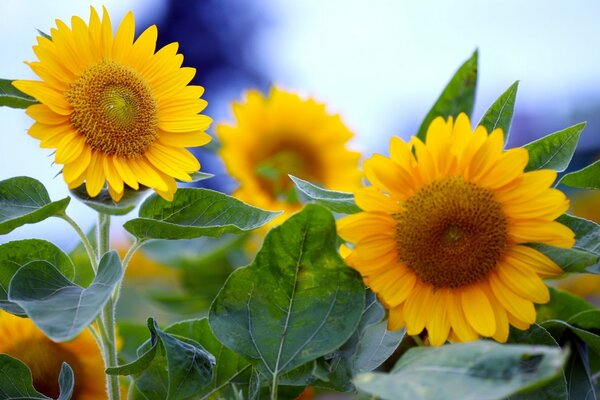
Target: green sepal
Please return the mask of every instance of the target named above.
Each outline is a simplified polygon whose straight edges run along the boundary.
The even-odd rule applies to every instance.
[[[583,122],[557,132],[548,135],[524,146],[523,147],[529,151],[529,162],[524,171],[529,171],[541,169],[551,169],[560,172],[564,171],[568,166],[576,149],[579,138],[581,133],[587,124]]]
[[[30,106],[38,103],[38,101],[32,97],[24,93],[19,90],[12,84],[13,80],[0,79],[0,106],[7,106],[7,107],[24,109]]]
[[[430,124],[435,118],[440,116],[446,119],[451,116],[455,118],[462,112],[470,116],[474,105],[478,71],[478,51],[476,50],[470,58],[458,69],[420,125],[417,135],[418,138],[425,142],[426,133]]]
[[[489,134],[496,129],[502,129],[504,136],[504,143],[506,144],[508,140],[513,117],[516,96],[518,89],[519,81],[516,81],[493,103],[483,116],[478,125],[485,127]]]

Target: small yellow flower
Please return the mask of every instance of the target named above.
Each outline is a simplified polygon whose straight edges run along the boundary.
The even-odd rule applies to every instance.
[[[31,369],[34,387],[41,393],[52,398],[57,398],[59,394],[58,379],[62,363],[67,362],[73,370],[75,381],[73,399],[82,400],[101,400],[106,399],[106,389],[103,359],[96,343],[90,332],[86,330],[70,342],[56,343],[45,336],[43,332],[36,327],[30,319],[17,317],[6,312],[0,311],[0,353],[7,354],[24,362]]]
[[[290,174],[334,190],[352,190],[360,186],[361,174],[357,166],[361,154],[347,149],[347,142],[353,135],[344,124],[339,115],[328,114],[324,105],[312,99],[303,99],[296,94],[273,88],[266,98],[256,91],[248,91],[245,103],[234,104],[235,126],[221,124],[217,126],[218,137],[222,143],[220,154],[230,174],[240,182],[239,188],[233,193],[235,197],[262,208],[274,210],[296,211],[302,206],[297,198],[293,183],[287,175]],[[286,213],[275,220],[272,224],[279,224],[290,214]]]
[[[446,340],[469,341],[484,336],[503,342],[507,340],[510,325],[526,330],[536,320],[534,304],[549,301],[549,291],[542,278],[562,275],[562,269],[544,255],[525,244],[535,242],[566,248],[574,245],[574,234],[570,229],[554,220],[568,209],[569,202],[562,192],[552,188],[557,173],[548,169],[524,173],[528,160],[528,151],[520,148],[503,151],[503,133],[499,128],[489,134],[481,125],[473,131],[467,116],[461,113],[455,121],[438,118],[430,124],[425,143],[414,137],[409,144],[396,137],[390,141],[391,158],[375,155],[364,163],[365,174],[373,186],[355,191],[356,202],[365,211],[339,220],[338,230],[342,238],[355,244],[353,249],[344,249],[347,262],[362,274],[366,282],[389,310],[388,326],[394,330],[406,325],[408,335],[418,335],[426,328],[431,345],[442,345]]]
[[[85,182],[88,195],[96,197],[107,182],[111,197],[116,201],[120,200],[126,185],[136,190],[142,185],[152,188],[165,199],[171,200],[176,190],[176,179],[191,181],[189,174],[200,169],[199,161],[184,147],[205,145],[211,139],[204,131],[210,126],[211,118],[200,114],[207,102],[199,98],[203,93],[203,87],[188,85],[196,73],[194,68],[181,68],[184,56],[177,54],[178,44],[172,43],[155,52],[157,37],[157,26],[148,27],[134,42],[135,27],[133,13],[127,14],[114,35],[108,13],[104,8],[102,20],[92,7],[89,26],[79,17],[72,17],[71,28],[58,19],[56,28],[51,29],[51,39],[39,35],[33,49],[39,61],[27,63],[42,81],[15,81],[14,85],[20,90],[34,97],[41,103],[29,107],[26,113],[36,121],[29,130],[30,135],[41,141],[40,147],[56,149],[55,162],[63,165],[63,178],[71,190]]]

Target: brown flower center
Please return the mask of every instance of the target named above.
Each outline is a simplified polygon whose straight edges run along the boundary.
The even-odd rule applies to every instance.
[[[257,164],[256,172],[259,178],[259,184],[263,190],[279,200],[289,203],[297,203],[298,201],[293,183],[288,175],[290,174],[303,179],[316,183],[321,182],[320,165],[316,156],[311,150],[299,144],[288,143],[286,144],[281,144],[273,149],[260,161]]]
[[[149,85],[141,75],[131,67],[111,61],[104,61],[87,68],[71,85],[66,95],[67,101],[74,107],[70,122],[86,139],[87,144],[95,150],[111,155],[133,158],[143,155],[148,146],[154,142],[157,137],[158,119],[158,107]]]
[[[6,350],[5,353],[20,360],[30,368],[33,379],[33,384],[36,390],[43,394],[52,398],[57,398],[60,394],[58,379],[63,361],[67,362],[73,370],[75,377],[75,385],[73,398],[77,398],[78,388],[83,382],[79,382],[82,376],[81,372],[82,366],[76,356],[59,344],[52,342],[49,338],[32,338],[18,341],[11,347]]]
[[[500,203],[496,200],[492,191],[457,177],[448,177],[436,181],[423,188],[405,202],[403,211],[393,216],[397,222],[396,233],[399,258],[424,282],[439,288],[456,288],[478,282],[492,271],[503,255],[508,240],[507,231],[507,220]]]

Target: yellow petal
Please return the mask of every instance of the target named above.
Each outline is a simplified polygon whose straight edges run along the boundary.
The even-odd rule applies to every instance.
[[[466,319],[476,332],[483,336],[491,337],[495,333],[497,328],[493,310],[489,299],[485,293],[477,284],[474,284],[464,288],[461,293],[461,302]]]
[[[426,322],[429,320],[431,314],[433,295],[432,288],[428,285],[418,283],[415,287],[412,294],[404,304],[404,316],[407,328],[407,334],[412,335],[417,335],[421,333],[425,327]]]

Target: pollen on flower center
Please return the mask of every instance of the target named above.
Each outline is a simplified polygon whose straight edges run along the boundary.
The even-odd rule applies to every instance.
[[[58,398],[60,391],[58,383],[58,379],[61,367],[63,362],[67,362],[73,370],[76,376],[80,376],[81,365],[76,356],[57,344],[46,338],[40,339],[34,338],[18,341],[11,347],[2,351],[8,354],[19,359],[27,365],[31,370],[34,388],[43,394],[52,398]],[[74,399],[76,396],[81,382],[75,381]]]
[[[67,100],[73,107],[71,122],[78,132],[84,136],[87,144],[96,150],[106,154],[134,158],[141,156],[157,137],[158,117],[157,103],[148,84],[139,73],[129,66],[110,61],[104,61],[87,68],[80,77],[71,84],[66,96]]]
[[[495,198],[492,191],[464,180],[460,177],[448,177],[437,180],[419,190],[416,194],[406,200],[403,212],[394,215],[397,225],[395,234],[399,259],[407,265],[421,280],[438,288],[456,288],[478,282],[493,270],[502,256],[508,240],[506,217],[499,202]]]

